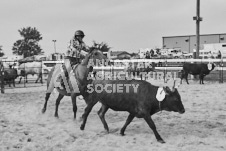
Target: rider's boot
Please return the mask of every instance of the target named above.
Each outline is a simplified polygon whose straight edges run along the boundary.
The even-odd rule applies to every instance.
[[[67,58],[65,58],[64,61],[64,65],[62,65],[62,67],[66,81],[68,82],[69,78],[69,74],[71,70],[71,64],[69,59]],[[65,88],[65,84],[62,76],[61,82],[61,86],[62,84],[63,88]]]

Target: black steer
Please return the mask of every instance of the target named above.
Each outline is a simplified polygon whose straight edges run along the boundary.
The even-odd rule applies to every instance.
[[[215,64],[205,64],[203,63],[199,64],[189,63],[185,63],[183,66],[183,70],[181,72],[181,84],[184,77],[184,79],[186,79],[187,84],[189,84],[188,81],[188,74],[197,75],[199,75],[200,83],[200,84],[204,84],[203,79],[204,81],[204,77],[210,73],[215,67]]]
[[[154,133],[157,140],[162,143],[165,143],[157,131],[154,122],[150,116],[162,110],[171,111],[182,113],[186,112],[185,111],[184,107],[181,101],[181,98],[175,86],[175,82],[172,90],[168,87],[163,87],[162,89],[149,83],[145,81],[139,80],[120,80],[116,81],[112,80],[94,80],[88,89],[89,94],[86,96],[84,98],[87,104],[84,114],[82,116],[83,122],[80,128],[84,130],[87,118],[89,114],[93,107],[98,101],[102,103],[102,106],[98,112],[98,114],[105,128],[109,133],[109,129],[104,117],[106,112],[110,108],[116,111],[125,111],[129,112],[129,115],[124,126],[122,128],[120,134],[123,135],[126,128],[135,117],[140,118],[144,118],[147,123]],[[158,101],[156,97],[158,89],[160,90],[164,97],[162,101]]]
[[[9,85],[10,88],[11,86],[11,82],[15,88],[15,79],[18,77],[17,70],[13,68],[8,68],[10,69],[5,69],[4,72],[4,81],[6,81]]]

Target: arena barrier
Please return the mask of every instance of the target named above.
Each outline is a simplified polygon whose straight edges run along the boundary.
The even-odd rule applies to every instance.
[[[190,63],[216,63],[218,66],[212,71],[210,75],[210,79],[215,79],[219,80],[219,83],[223,83],[226,79],[226,59],[132,59],[130,60],[110,60],[111,64],[110,66],[100,66],[94,67],[94,71],[98,71],[107,72],[105,71],[111,72],[115,72],[126,71],[126,67],[128,66],[128,63],[154,63],[158,66],[155,67],[156,70],[164,71],[164,78],[168,71],[177,71],[179,72],[182,68],[183,63],[187,62]],[[42,61],[42,67],[45,65],[47,70],[50,71],[55,64],[61,64],[64,62],[62,61]],[[1,93],[4,93],[4,68],[1,64],[0,69],[0,75]],[[47,79],[48,74],[45,73],[44,69],[43,67],[42,69],[42,75],[43,79]],[[24,87],[30,86],[23,82]],[[208,77],[204,78],[208,80]]]
[[[179,75],[181,73],[179,73],[182,69],[182,67],[184,63],[215,63],[216,65],[215,69],[206,77],[205,78],[205,79],[210,80],[217,80],[220,82],[218,83],[223,83],[226,79],[226,59],[194,59],[188,58],[190,59],[140,59],[122,60],[111,60],[112,66],[116,67],[114,68],[124,67],[128,66],[129,63],[154,63],[158,66],[155,67],[155,70],[163,71],[164,73],[164,77],[166,77],[166,74],[171,71],[177,71]],[[125,68],[120,70],[124,70],[125,72]],[[190,77],[193,78],[193,76]]]
[[[10,88],[8,82],[4,81],[4,79],[6,75],[4,75],[4,71],[10,69],[10,66],[8,65],[12,65],[11,68],[15,69],[16,69],[18,75],[21,75],[21,70],[23,70],[27,72],[30,69],[38,73],[41,73],[41,77],[38,82],[36,83],[35,83],[38,77],[38,74],[29,74],[27,80],[28,80],[27,84],[24,77],[22,77],[21,82],[20,80],[20,76],[19,76],[14,80],[15,82],[15,88],[23,88],[34,87],[43,86],[43,81],[47,79],[48,73],[51,69],[56,63],[61,63],[58,61],[54,61],[56,62],[50,61],[46,61],[49,62],[50,66],[47,67],[45,63],[47,62],[43,61],[34,61],[36,62],[40,65],[36,66],[29,66],[25,65],[30,63],[33,61],[29,61],[24,64],[24,66],[20,66],[20,70],[19,67],[19,62],[15,61],[0,61],[1,66],[0,80],[0,84],[2,93],[4,93],[5,88],[6,89],[10,89],[14,87],[11,80],[10,83],[11,87]],[[40,80],[40,79],[42,79],[42,83]],[[18,82],[20,81],[20,83]]]

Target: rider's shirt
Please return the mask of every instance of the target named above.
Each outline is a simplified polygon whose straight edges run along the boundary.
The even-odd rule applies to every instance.
[[[79,42],[79,41],[75,39],[71,39],[73,40],[70,40],[68,48],[67,56],[73,57],[76,58],[80,58],[81,56],[81,51],[84,50],[82,51],[87,51],[86,48],[86,46],[84,42]]]

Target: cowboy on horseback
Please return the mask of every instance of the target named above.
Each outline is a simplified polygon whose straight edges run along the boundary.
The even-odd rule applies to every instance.
[[[79,63],[81,63],[82,59],[84,59],[85,56],[88,52],[87,47],[83,41],[84,36],[85,36],[83,31],[79,30],[77,30],[74,35],[74,37],[70,40],[68,48],[68,50],[64,59],[64,62],[66,69],[65,73],[66,77],[67,77],[71,70],[72,69],[70,68]]]
[[[77,64],[81,63],[82,59],[84,59],[86,55],[87,53],[88,55],[88,51],[87,47],[83,41],[84,36],[85,36],[83,31],[79,30],[77,30],[74,35],[74,36],[70,41],[68,47],[68,49],[65,56],[64,61],[64,65],[62,66],[66,80],[67,81],[69,81],[69,77],[70,77],[69,75],[71,72],[73,68]],[[62,78],[61,81],[61,85],[58,87],[65,88],[65,84]],[[76,80],[74,79],[70,79],[71,80]]]

